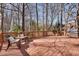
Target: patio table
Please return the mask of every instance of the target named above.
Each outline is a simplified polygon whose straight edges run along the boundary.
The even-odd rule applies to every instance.
[[[26,43],[26,40],[27,36],[21,36],[23,37],[19,36],[21,37],[16,37],[16,39],[20,39],[18,43],[18,46],[21,47],[21,41],[24,40],[25,40]],[[24,43],[23,42],[23,44],[24,44]]]
[[[20,37],[16,37],[16,39],[22,39],[27,38],[27,36],[24,36]]]

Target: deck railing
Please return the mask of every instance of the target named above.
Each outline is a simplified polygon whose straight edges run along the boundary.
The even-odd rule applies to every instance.
[[[51,31],[46,31],[48,32],[44,31],[40,31],[36,32],[38,31],[34,31],[32,32],[24,32],[25,36],[28,36],[30,38],[38,38],[46,36],[46,32],[47,34],[47,36],[54,36],[55,34]],[[20,33],[14,32],[3,32],[5,33],[0,33],[0,45],[4,42],[5,36],[6,35],[10,34],[11,35],[15,37]]]

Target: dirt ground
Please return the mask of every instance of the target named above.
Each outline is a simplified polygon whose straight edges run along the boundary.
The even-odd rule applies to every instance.
[[[7,50],[9,51],[5,51],[7,44],[4,44],[4,45],[1,52],[0,51],[0,56],[27,56],[27,52],[30,56],[79,56],[79,39],[77,38],[70,38],[62,36],[47,36],[49,37],[45,37],[38,39],[34,39],[33,41],[29,43],[29,46],[26,50],[26,46],[28,45],[24,44],[26,45],[22,45],[21,49],[18,49],[18,48],[15,44],[11,47]]]

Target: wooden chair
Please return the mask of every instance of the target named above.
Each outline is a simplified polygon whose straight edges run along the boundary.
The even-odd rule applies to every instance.
[[[9,36],[7,36],[6,39],[8,43],[6,51],[8,50],[11,45],[12,47],[12,44],[16,44],[20,49],[20,40],[19,39],[17,40],[16,38],[15,42],[12,43],[9,38]]]

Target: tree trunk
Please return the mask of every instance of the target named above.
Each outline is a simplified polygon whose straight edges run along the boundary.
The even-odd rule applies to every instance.
[[[24,19],[25,13],[25,4],[23,2],[23,6],[22,11],[23,9],[22,16],[22,30],[24,33],[25,29],[25,17]]]
[[[13,21],[13,17],[12,19],[13,13],[12,9],[11,11],[11,15],[10,22],[10,31],[12,31]]]
[[[48,21],[48,3],[46,3],[46,37],[47,35],[47,31],[48,23],[47,25]]]
[[[43,16],[42,14],[43,18],[43,37],[44,35],[44,6],[43,9]]]
[[[60,27],[60,31],[62,31],[62,15],[63,17],[62,13],[63,13],[62,9],[63,7],[62,6],[63,4],[61,2],[61,20]]]
[[[77,20],[78,32],[78,38],[79,36],[79,4],[78,2],[78,6],[77,15]]]
[[[19,3],[18,5],[18,25],[20,25],[20,23],[19,12],[20,8],[19,7]]]
[[[36,30],[38,35],[39,35],[38,28],[39,28],[38,21],[38,7],[36,2],[36,13],[37,25]]]
[[[4,11],[2,7],[3,7],[3,4],[1,2],[1,28],[2,32],[0,41],[1,41],[0,51],[1,51],[3,44],[4,39],[3,34],[3,23],[4,15]]]

